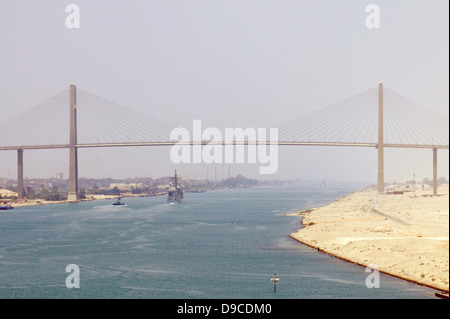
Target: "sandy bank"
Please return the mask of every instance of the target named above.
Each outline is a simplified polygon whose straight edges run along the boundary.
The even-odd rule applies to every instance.
[[[68,203],[72,203],[75,201],[62,200],[64,201],[47,201],[43,199],[32,199],[30,200],[23,200],[7,201],[8,204],[11,204],[12,207],[20,207],[33,206],[42,205],[57,204]],[[105,200],[114,200],[118,197],[114,195],[90,195],[85,199],[79,200],[74,202],[90,201]],[[139,197],[150,197],[157,196],[166,195],[166,193],[158,193],[150,195],[134,194],[124,194],[121,196],[122,198]]]
[[[324,207],[312,210],[303,217],[302,222],[305,227],[289,236],[305,244],[340,258],[365,266],[372,264],[378,265],[380,271],[401,278],[444,291],[449,291],[449,187],[446,185],[439,188],[437,197],[430,197],[430,192],[419,190],[398,195],[379,195],[374,191],[360,191],[333,202]]]

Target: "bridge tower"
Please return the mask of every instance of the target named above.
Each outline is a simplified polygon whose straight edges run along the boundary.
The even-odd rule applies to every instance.
[[[18,166],[17,185],[18,185],[17,189],[18,199],[23,199],[23,149],[19,149],[17,150],[18,160]]]
[[[70,85],[70,127],[69,150],[69,180],[68,201],[78,201],[78,168],[77,145],[77,116],[76,85],[72,83]]]
[[[433,196],[437,196],[437,148],[433,148]]]
[[[384,152],[383,129],[383,85],[381,81],[378,86],[378,143],[377,147],[378,151],[378,173],[377,186],[379,195],[384,193]]]

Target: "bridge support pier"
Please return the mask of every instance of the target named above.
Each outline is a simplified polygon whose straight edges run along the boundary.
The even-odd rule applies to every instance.
[[[18,166],[17,189],[18,199],[23,199],[23,151],[22,149],[18,149],[17,151],[18,159]]]
[[[433,196],[437,196],[437,148],[433,148]]]
[[[78,201],[78,170],[77,147],[77,120],[76,111],[77,107],[76,102],[76,85],[72,83],[70,86],[70,130],[69,153],[69,180],[68,201]]]
[[[383,133],[383,85],[380,81],[378,88],[378,144],[377,146],[378,150],[378,154],[377,187],[379,194],[384,194],[384,143],[383,138],[384,140]]]

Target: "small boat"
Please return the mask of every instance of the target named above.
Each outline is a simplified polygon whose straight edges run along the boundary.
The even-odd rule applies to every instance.
[[[449,299],[449,293],[447,292],[436,292],[435,295],[436,297],[444,299]]]
[[[122,201],[120,195],[117,200],[111,205],[116,206],[125,206],[125,203]]]
[[[0,210],[5,210],[14,209],[14,207],[13,207],[9,204],[8,204],[4,203],[6,204],[1,204],[0,206]]]

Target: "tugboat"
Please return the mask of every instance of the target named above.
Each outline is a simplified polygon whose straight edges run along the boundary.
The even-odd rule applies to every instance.
[[[0,204],[0,210],[6,210],[13,209],[15,208],[10,205],[11,204],[6,204],[6,202],[2,203],[4,204]]]
[[[183,192],[183,188],[180,183],[177,174],[176,169],[175,171],[175,175],[171,178],[172,180],[169,186],[168,193],[167,202],[170,203],[177,203],[179,204],[183,202],[184,193]]]
[[[125,203],[122,202],[121,197],[120,195],[117,200],[111,205],[116,206],[125,206]]]

